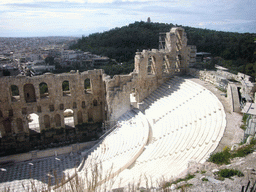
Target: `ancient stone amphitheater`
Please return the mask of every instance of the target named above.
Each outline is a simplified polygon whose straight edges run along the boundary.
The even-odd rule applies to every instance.
[[[90,167],[95,163],[102,167],[101,172],[104,178],[112,178],[115,182],[112,187],[117,188],[135,184],[138,182],[145,187],[147,182],[151,187],[160,183],[163,179],[167,180],[180,174],[187,169],[190,160],[202,163],[206,161],[210,154],[214,151],[223,135],[225,129],[226,123],[224,108],[215,95],[203,87],[185,78],[179,77],[174,77],[161,86],[143,101],[145,109],[139,112],[132,110],[124,114],[119,120],[118,125],[86,159],[80,167],[80,173],[81,177],[89,170],[96,171]]]
[[[63,110],[70,108],[74,111],[74,124],[103,122],[106,124],[115,122],[115,126],[111,128],[107,132],[91,150],[83,151],[78,158],[57,158],[36,160],[37,156],[32,157],[32,162],[26,162],[6,168],[1,168],[0,175],[2,179],[0,190],[7,186],[17,191],[22,191],[22,182],[29,185],[31,179],[45,185],[44,178],[54,177],[51,170],[56,168],[58,178],[65,172],[67,181],[77,175],[84,181],[95,178],[95,173],[99,172],[100,176],[96,175],[98,183],[103,185],[107,183],[106,187],[110,189],[125,187],[139,182],[141,186],[152,185],[158,185],[161,180],[166,180],[179,175],[186,170],[190,161],[204,162],[217,147],[226,127],[226,117],[223,106],[214,94],[200,85],[190,80],[188,76],[183,76],[189,73],[188,63],[195,58],[195,46],[187,46],[187,39],[183,28],[172,28],[170,32],[166,33],[165,44],[163,49],[144,50],[135,54],[135,68],[133,72],[127,75],[117,75],[112,78],[104,74],[102,70],[96,70],[80,73],[64,74],[58,75],[50,74],[34,77],[3,78],[0,84],[1,101],[0,110],[0,130],[6,142],[5,146],[1,142],[1,147],[6,147],[11,138],[12,144],[16,142],[17,146],[27,142],[29,131],[29,123],[26,115],[33,112],[39,115],[40,131],[46,131],[51,128],[57,130],[65,125]],[[39,82],[49,86],[47,96],[40,95]],[[10,88],[12,85],[16,86],[19,94],[13,99]],[[70,83],[68,93],[60,88],[64,82]],[[90,90],[84,90],[86,78],[90,83]],[[79,167],[74,168],[75,162],[80,158]],[[53,133],[48,137],[54,137]],[[89,187],[87,183],[84,188]],[[33,171],[30,178],[30,171]],[[67,177],[68,173],[71,178]]]

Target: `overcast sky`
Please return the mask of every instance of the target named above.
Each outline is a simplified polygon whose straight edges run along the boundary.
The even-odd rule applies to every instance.
[[[256,0],[157,0],[153,1],[147,0],[0,0],[0,37],[19,37],[42,36],[65,36],[69,35],[76,36],[87,35],[92,33],[105,31],[116,27],[120,27],[138,21],[146,21],[149,16],[152,22],[167,23],[196,27],[212,29],[221,31],[246,32],[256,33]]]

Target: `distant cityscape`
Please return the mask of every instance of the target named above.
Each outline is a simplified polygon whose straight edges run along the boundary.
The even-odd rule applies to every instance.
[[[78,37],[59,37],[42,37],[20,38],[6,38],[0,37],[0,76],[9,76],[24,75],[31,76],[38,75],[42,74],[46,72],[64,72],[69,70],[78,69],[87,70],[95,66],[105,64],[109,62],[109,58],[96,55],[78,50],[69,50],[69,46],[77,42]]]

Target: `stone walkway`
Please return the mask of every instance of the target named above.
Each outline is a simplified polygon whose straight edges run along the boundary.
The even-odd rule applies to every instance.
[[[29,188],[31,189],[31,182],[37,186],[39,186],[39,190],[43,186],[51,185],[55,184],[55,178],[61,179],[63,176],[63,174],[66,174],[76,167],[76,166],[80,164],[80,155],[75,153],[71,154],[56,156],[28,161],[16,163],[13,165],[0,167],[0,191],[11,191],[9,192],[16,191],[20,192],[25,191],[30,191]],[[25,185],[25,190],[24,188],[22,185]]]
[[[223,92],[222,92],[218,89],[212,84],[208,82],[203,81],[197,78],[193,78],[189,79],[203,86],[209,90],[216,95],[223,105],[225,110],[226,115],[227,125],[225,130],[224,135],[215,151],[216,152],[222,151],[225,146],[231,147],[233,144],[241,142],[244,136],[244,132],[240,127],[242,123],[242,114],[233,112],[231,112],[231,109],[228,103],[227,97],[225,97]]]

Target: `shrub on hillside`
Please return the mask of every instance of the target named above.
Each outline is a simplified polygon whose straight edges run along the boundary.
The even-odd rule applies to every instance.
[[[244,175],[241,171],[234,169],[223,169],[219,171],[218,170],[217,174],[219,177],[228,178],[229,178],[236,175],[239,177],[245,176]]]
[[[222,152],[218,152],[214,154],[211,154],[209,158],[209,161],[214,163],[217,164],[221,165],[224,164],[229,164],[230,162],[230,158],[231,156],[229,148],[225,148]]]
[[[256,140],[254,139],[252,139],[250,143],[250,145],[247,145],[236,150],[232,155],[233,159],[235,157],[243,157],[253,152],[255,148]]]
[[[222,165],[223,164],[228,164],[230,163],[230,159],[237,157],[244,157],[249,154],[253,152],[255,149],[256,139],[252,139],[250,143],[250,145],[248,145],[241,147],[234,151],[230,152],[230,149],[227,147],[226,146],[222,152],[218,152],[214,154],[211,154],[208,160],[208,161],[212,162],[216,164]]]

